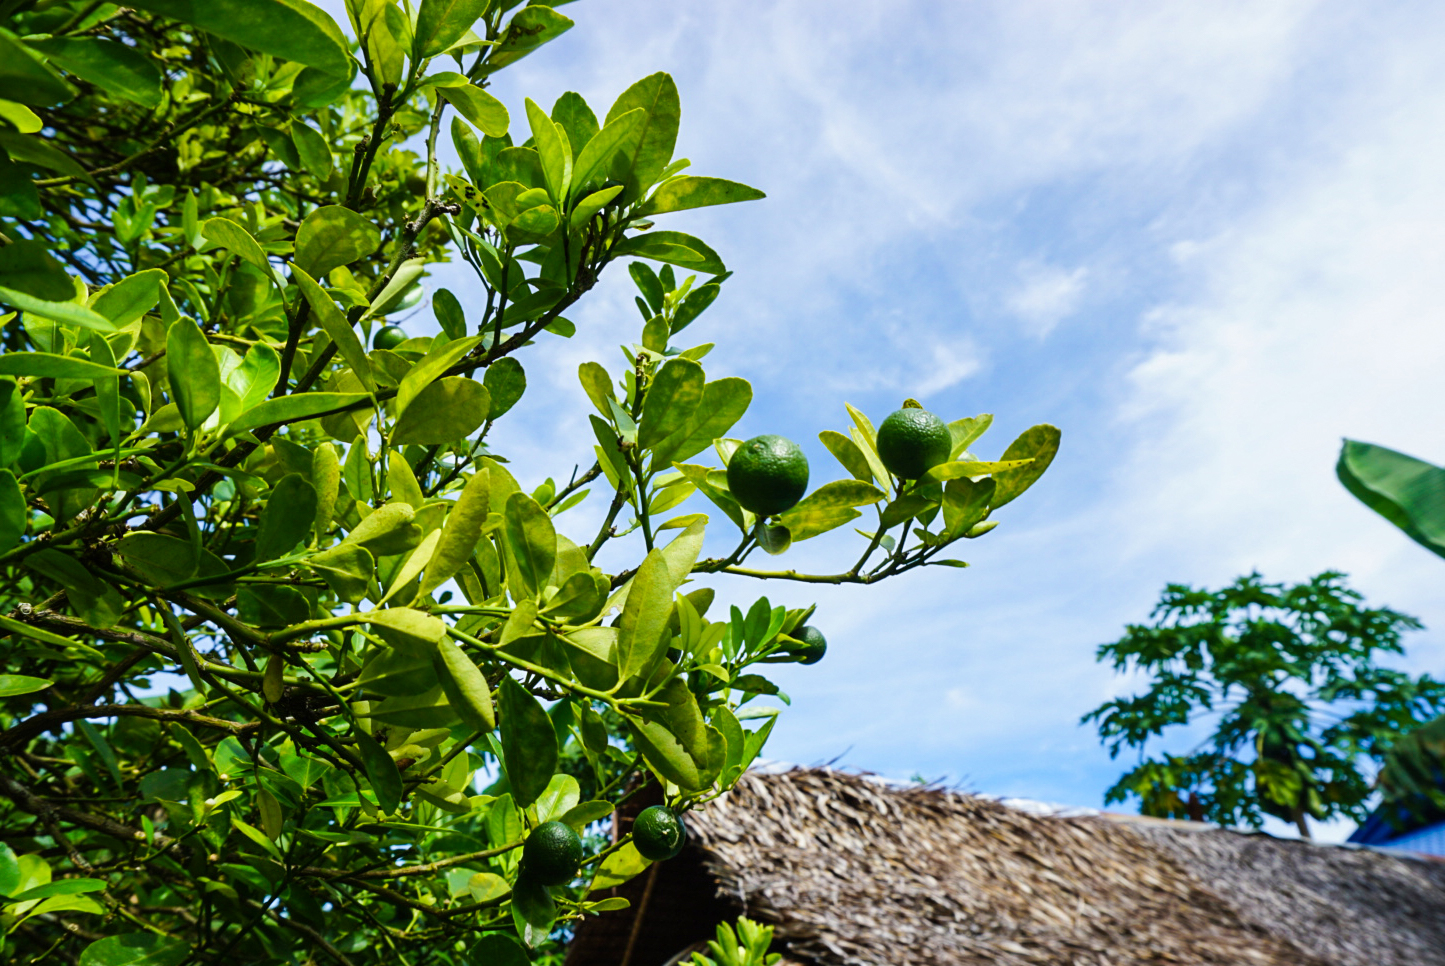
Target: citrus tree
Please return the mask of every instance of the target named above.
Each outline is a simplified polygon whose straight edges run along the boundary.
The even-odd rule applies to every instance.
[[[805,603],[714,610],[711,577],[868,584],[929,565],[962,566],[944,551],[997,525],[993,515],[1041,476],[1058,448],[1058,430],[1034,426],[991,462],[969,452],[992,417],[941,420],[911,400],[878,426],[849,406],[850,427],[820,434],[844,476],[813,487],[802,450],[780,437],[729,438],[753,397],[745,379],[704,373],[710,343],[683,343],[729,278],[721,256],[697,237],[655,224],[688,209],[763,197],[743,184],[690,174],[673,152],[681,111],[674,81],[660,72],[631,85],[600,117],[578,94],[509,108],[487,91],[493,76],[573,26],[552,6],[503,0],[347,0],[347,28],[304,0],[0,0],[0,757],[0,950],[7,961],[87,964],[520,962],[553,955],[570,922],[626,904],[599,894],[682,847],[686,813],[727,791],[761,750],[778,712],[754,700],[777,692],[761,664],[820,659],[827,645]],[[574,334],[573,307],[619,259],[639,290],[640,333],[615,362],[581,365],[592,433],[558,458],[571,475],[528,480],[486,441],[499,420],[527,405],[525,357],[548,366],[548,344]],[[852,565],[824,575],[749,565],[860,518],[869,512]],[[651,781],[665,800],[616,843],[601,833],[617,805]],[[566,513],[592,493],[607,507],[595,532],[566,534]],[[456,293],[427,286],[428,266],[451,260],[469,274]],[[417,336],[404,323],[426,297],[441,333]],[[704,554],[708,512],[720,517],[724,550]],[[629,565],[607,573],[595,561],[609,543]],[[437,150],[445,136],[462,164],[445,171]]]
[[[1372,787],[1365,762],[1381,763],[1395,738],[1445,710],[1445,682],[1378,666],[1377,655],[1403,653],[1402,633],[1421,627],[1414,618],[1387,608],[1368,608],[1337,572],[1326,572],[1298,585],[1273,584],[1252,573],[1217,591],[1172,584],[1166,587],[1148,625],[1130,625],[1120,640],[1099,646],[1098,655],[1119,670],[1149,676],[1145,692],[1108,701],[1082,718],[1095,723],[1113,758],[1126,747],[1139,749],[1140,762],[1106,792],[1107,803],[1138,798],[1142,814],[1259,828],[1266,813],[1295,824],[1303,837],[1310,837],[1308,818],[1324,821],[1341,815],[1363,821]],[[1210,733],[1191,752],[1145,758],[1145,746],[1166,730],[1209,721]]]

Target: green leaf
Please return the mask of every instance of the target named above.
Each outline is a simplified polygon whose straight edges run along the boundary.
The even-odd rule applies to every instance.
[[[918,493],[909,493],[900,496],[884,507],[881,517],[881,528],[885,530],[897,525],[936,505],[936,501]]]
[[[255,555],[256,562],[265,562],[283,557],[304,540],[311,529],[316,515],[317,494],[312,484],[299,473],[293,473],[286,476],[275,485],[261,512],[259,534],[256,540]]]
[[[449,340],[465,338],[467,328],[464,310],[456,297],[447,289],[441,288],[434,293],[432,302],[434,314],[439,324]]]
[[[1440,556],[1445,556],[1445,469],[1407,455],[1373,444],[1345,439],[1336,467],[1337,475],[1347,490],[1418,543]]]
[[[107,93],[130,100],[148,109],[155,109],[162,101],[162,73],[156,65],[139,51],[121,43],[100,38],[53,37],[31,42],[31,46],[45,54],[51,61],[70,73],[94,84]]]
[[[873,483],[874,477],[863,452],[851,438],[835,431],[826,430],[819,433],[819,438],[825,446],[856,479],[866,483]]]
[[[484,89],[473,84],[457,87],[438,87],[437,92],[474,126],[490,137],[499,138],[506,136],[510,122],[509,114],[504,104]]]
[[[551,931],[556,917],[556,905],[546,887],[532,879],[523,876],[518,879],[513,888],[512,901],[516,914],[529,925],[536,935],[544,936]]]
[[[220,402],[220,376],[218,363],[209,343],[195,322],[187,317],[182,317],[172,324],[167,335],[167,371],[173,398],[185,423],[192,432],[198,429],[217,408]]]
[[[335,21],[321,9],[302,0],[136,0],[127,5],[194,25],[241,46],[316,68],[334,75],[348,75],[350,59],[346,41]]]
[[[364,547],[376,556],[387,556],[403,553],[418,545],[422,537],[421,528],[414,523],[415,509],[406,503],[392,502],[378,509],[366,517],[348,534],[345,543]]]
[[[369,611],[362,617],[384,640],[400,650],[416,655],[434,655],[436,644],[446,632],[446,625],[438,618],[414,609],[394,607]]]
[[[644,216],[695,208],[761,199],[767,196],[761,191],[742,184],[717,178],[693,176],[686,176],[671,179],[663,183],[637,211],[637,215]]]
[[[945,536],[949,539],[955,539],[962,536],[987,517],[997,488],[996,479],[988,478],[977,481],[962,478],[949,481],[944,487],[943,512],[945,527]]]
[[[0,470],[0,553],[4,553],[19,543],[26,531],[28,518],[28,507],[14,476],[9,470]]]
[[[561,95],[554,104],[551,113],[551,118],[565,133],[573,156],[574,164],[581,151],[589,141],[599,133],[599,124],[594,113],[581,96],[575,92],[568,91]],[[576,181],[574,170],[573,190],[581,184]]]
[[[445,637],[438,642],[437,674],[451,705],[468,727],[477,732],[490,732],[495,728],[496,722],[489,686],[483,673],[456,643]]]
[[[490,479],[488,471],[483,470],[468,479],[456,503],[448,514],[440,542],[428,564],[424,578],[419,588],[418,597],[424,597],[458,572],[472,556],[489,513],[489,499]]]
[[[633,843],[629,842],[603,859],[593,880],[588,887],[588,892],[594,892],[615,887],[629,881],[648,868],[653,863],[640,855]]]
[[[941,463],[933,467],[925,473],[921,480],[932,482],[940,482],[954,479],[987,475],[996,475],[1008,470],[1018,469],[1027,465],[1031,459],[1011,459],[995,461],[958,461]]]
[[[515,14],[503,32],[499,41],[485,61],[483,70],[489,73],[494,72],[521,59],[562,34],[573,26],[573,21],[558,13],[549,6],[526,6]]]
[[[105,890],[107,884],[105,880],[90,878],[67,878],[53,881],[49,883],[28,889],[21,893],[10,897],[12,901],[19,902],[48,897],[89,893]]]
[[[342,393],[310,392],[269,399],[246,412],[229,426],[233,434],[273,424],[283,424],[295,422],[346,409],[372,400],[368,393]]]
[[[344,543],[307,559],[306,564],[314,570],[340,599],[351,604],[359,603],[365,596],[370,586],[374,570],[374,557],[365,547],[355,544]]]
[[[677,461],[688,459],[710,446],[714,439],[723,437],[746,412],[752,400],[752,387],[746,380],[736,377],[727,377],[707,383],[704,387],[701,401],[687,422],[653,448],[655,466],[665,466]]]
[[[264,251],[254,237],[242,226],[226,218],[217,217],[206,220],[202,229],[208,248],[221,247],[227,249],[240,258],[260,269],[268,279],[272,278],[272,267]]]
[[[321,133],[300,120],[294,120],[291,129],[291,137],[303,168],[319,181],[324,181],[330,177],[334,169],[334,160],[326,140]]]
[[[380,245],[381,237],[379,230],[372,222],[351,210],[339,205],[330,205],[315,209],[304,219],[296,235],[295,263],[313,278],[324,276],[336,268],[347,265],[373,254]],[[208,221],[207,235],[215,240],[210,234]]]
[[[24,876],[16,855],[8,844],[0,842],[0,896],[7,896],[17,891],[22,883]]]
[[[677,583],[661,550],[655,549],[649,552],[633,578],[622,613],[618,621],[618,660],[624,677],[646,674],[666,650],[669,641],[668,626],[673,604],[673,591]]]
[[[292,276],[303,296],[311,306],[312,313],[323,329],[336,345],[343,358],[368,391],[375,391],[372,369],[366,351],[354,329],[333,300],[309,274],[297,265],[292,266]]]
[[[638,437],[638,445],[648,449],[682,428],[698,409],[704,395],[704,375],[702,367],[692,360],[675,358],[666,362],[657,372],[644,398]]]
[[[948,424],[952,441],[950,460],[956,460],[965,452],[970,445],[983,435],[992,424],[993,418],[992,414],[982,414],[975,417],[968,417],[956,420]]]
[[[524,809],[533,804],[547,788],[557,768],[558,752],[556,731],[539,701],[510,676],[502,677],[499,694],[500,704],[501,741],[503,765],[517,806]]]
[[[508,497],[505,507],[505,534],[508,547],[524,586],[516,589],[528,595],[535,595],[546,586],[555,566],[557,541],[555,530],[550,517],[538,502],[525,492],[515,492]]]
[[[572,174],[571,189],[574,193],[589,184],[605,177],[612,163],[614,155],[630,141],[647,118],[647,112],[638,106],[610,117],[604,127],[580,146],[573,145],[578,151]]]
[[[487,420],[490,404],[488,390],[480,383],[462,376],[442,378],[430,384],[413,399],[395,426],[391,442],[397,445],[412,443],[427,445],[443,445],[463,439],[477,430]]]
[[[386,697],[414,695],[420,695],[434,689],[439,684],[433,657],[407,655],[391,649],[381,649],[370,655],[357,681],[365,692]]]
[[[722,290],[717,283],[707,283],[690,292],[676,310],[671,325],[671,334],[675,335],[692,323],[704,311],[709,307]]]
[[[129,375],[125,370],[104,366],[79,357],[36,352],[8,352],[0,355],[0,374],[63,379],[91,379],[109,376]]]
[[[88,945],[79,957],[79,966],[179,966],[191,953],[191,944],[182,939],[168,937],[146,932],[138,932],[105,937]]]
[[[462,38],[488,7],[488,0],[421,0],[413,35],[413,59],[419,61],[445,51]]]
[[[39,239],[20,239],[4,247],[5,258],[0,261],[0,286],[29,295],[41,300],[65,302],[77,296],[76,287],[71,277],[57,260],[50,255],[48,243]]]
[[[258,342],[248,350],[240,365],[228,375],[228,384],[240,397],[240,412],[246,412],[263,402],[275,387],[280,375],[280,356],[273,348]]]
[[[54,321],[74,325],[104,333],[112,333],[116,331],[115,325],[95,311],[73,302],[51,301],[40,299],[0,285],[0,303],[6,303],[29,314]]]
[[[398,419],[403,415],[413,399],[426,387],[470,352],[482,340],[479,335],[438,345],[434,343],[428,352],[401,380],[394,404]]]
[[[46,107],[68,101],[75,93],[74,89],[34,54],[28,46],[20,42],[7,31],[0,30],[0,98],[41,107]]]
[[[101,293],[92,304],[92,310],[102,315],[118,328],[123,328],[138,319],[155,307],[168,280],[164,272],[159,269],[150,269],[124,278]]]
[[[1017,498],[1040,478],[1051,464],[1058,450],[1061,435],[1059,429],[1049,424],[1040,424],[1026,430],[1006,449],[1001,458],[1001,462],[1025,459],[1032,460],[1027,465],[993,474],[997,484],[997,489],[991,503],[993,509],[997,509]]]
[[[45,678],[13,674],[0,674],[0,698],[9,697],[33,693],[44,690],[54,684],[53,680]]]
[[[560,819],[577,804],[580,798],[580,786],[575,778],[567,774],[557,774],[552,777],[547,787],[535,804],[538,824]]]
[[[726,269],[718,254],[700,240],[684,233],[672,231],[650,231],[643,234],[632,235],[612,247],[611,256],[635,255],[715,275],[724,274]]]
[[[404,789],[402,778],[396,764],[376,740],[357,728],[353,733],[366,775],[382,812],[388,814],[396,812],[403,797]]]
[[[528,97],[525,101],[525,107],[533,135],[533,140],[541,160],[549,192],[554,201],[560,204],[565,201],[571,181],[572,155],[570,147],[565,140],[565,134],[535,102]]]
[[[657,181],[671,160],[680,122],[680,101],[675,83],[669,74],[658,72],[640,80],[623,92],[608,112],[606,124],[639,107],[645,112],[645,117],[624,140],[613,157],[610,169],[611,178],[626,185],[624,198],[629,203],[638,199]]]
[[[495,420],[504,415],[520,400],[524,393],[527,385],[525,372],[520,362],[510,355],[494,362],[486,368],[484,383],[490,395],[490,408],[487,419]]]

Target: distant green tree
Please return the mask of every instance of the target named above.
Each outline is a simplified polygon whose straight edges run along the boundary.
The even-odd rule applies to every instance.
[[[1401,633],[1422,627],[1415,618],[1387,608],[1368,608],[1339,572],[1326,572],[1298,585],[1270,584],[1255,572],[1218,591],[1168,584],[1147,625],[1130,625],[1120,640],[1100,646],[1098,656],[1120,670],[1150,677],[1145,693],[1110,700],[1087,714],[1115,757],[1126,747],[1140,749],[1140,762],[1107,790],[1107,803],[1139,799],[1142,814],[1259,827],[1267,814],[1295,823],[1303,837],[1311,836],[1307,816],[1322,821],[1341,816],[1363,820],[1372,788],[1370,762],[1381,763],[1394,739],[1445,710],[1445,683],[1376,665],[1377,654],[1402,654]],[[1197,723],[1214,716],[1213,731],[1191,752],[1144,758],[1145,745],[1168,729]]]

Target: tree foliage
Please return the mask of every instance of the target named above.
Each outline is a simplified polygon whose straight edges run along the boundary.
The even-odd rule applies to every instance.
[[[1252,573],[1217,591],[1167,585],[1147,625],[1130,625],[1121,639],[1101,646],[1097,655],[1122,672],[1147,675],[1149,687],[1142,693],[1110,700],[1083,717],[1095,722],[1113,757],[1125,748],[1139,748],[1140,762],[1105,793],[1109,803],[1138,798],[1142,814],[1259,827],[1265,814],[1293,822],[1308,837],[1307,816],[1322,821],[1341,815],[1362,821],[1373,784],[1366,762],[1381,763],[1395,738],[1445,709],[1445,683],[1379,666],[1377,656],[1402,653],[1401,634],[1421,626],[1415,619],[1387,608],[1368,608],[1337,572],[1326,572],[1298,585],[1273,584]],[[1145,746],[1168,729],[1209,727],[1209,735],[1188,753],[1145,757]]]
[[[991,416],[954,420],[950,458],[917,481],[892,478],[878,461],[871,419],[849,406],[851,428],[821,435],[850,478],[825,482],[780,516],[760,520],[730,496],[725,469],[753,388],[737,376],[707,377],[708,344],[679,344],[730,277],[720,255],[699,238],[655,223],[678,211],[763,197],[747,185],[691,174],[675,153],[679,92],[665,72],[638,80],[600,117],[578,94],[510,109],[487,91],[492,77],[573,25],[552,6],[503,0],[347,0],[348,30],[306,0],[138,0],[125,6],[73,0],[0,1],[0,651],[0,914],[7,959],[108,964],[515,962],[550,955],[571,922],[625,902],[596,895],[648,866],[626,837],[613,844],[598,826],[645,779],[681,814],[726,792],[759,753],[779,712],[756,699],[781,695],[759,665],[817,656],[807,605],[714,609],[708,575],[867,584],[929,565],[963,566],[940,552],[993,529],[992,512],[1028,489],[1053,459],[1059,431],[1034,426],[991,462],[969,453]],[[486,441],[496,423],[527,402],[523,355],[546,367],[548,345],[577,329],[566,315],[619,258],[640,291],[641,335],[612,370],[591,360],[577,374],[594,408],[565,482],[523,480]],[[852,567],[829,575],[749,568],[746,561],[850,524],[868,508],[877,516]],[[584,834],[584,857],[571,882],[546,886],[520,860],[530,831],[555,821]],[[440,335],[373,344],[373,331],[407,317],[429,292]],[[566,514],[596,488],[608,509],[596,534],[565,535]],[[703,555],[709,505],[738,531],[731,554]],[[452,260],[472,274],[465,291],[430,290],[428,267]],[[595,561],[612,543],[631,565],[607,573]],[[445,171],[437,155],[449,136],[463,168]]]

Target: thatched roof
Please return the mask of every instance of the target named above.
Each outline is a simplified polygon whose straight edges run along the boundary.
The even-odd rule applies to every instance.
[[[748,774],[727,797],[688,817],[693,843],[685,854],[656,868],[646,906],[640,901],[650,882],[646,874],[618,891],[632,899],[634,908],[587,923],[579,931],[568,965],[621,964],[628,936],[640,936],[628,966],[660,966],[689,943],[710,935],[713,923],[743,913],[776,925],[777,948],[793,961],[830,966],[849,964],[1080,964],[1289,964],[1293,966],[1422,966],[1445,963],[1445,864],[1366,850],[1304,843],[1175,823],[1038,816],[985,799],[938,789],[891,787],[863,777],[822,770],[796,770],[781,774]],[[637,909],[643,908],[645,928],[633,931]]]

